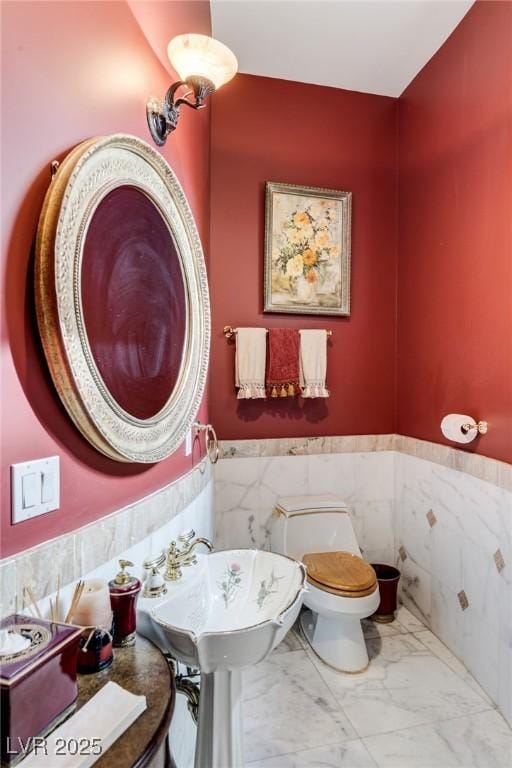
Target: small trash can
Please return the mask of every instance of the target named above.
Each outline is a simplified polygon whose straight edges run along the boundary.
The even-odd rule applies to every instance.
[[[397,593],[398,583],[401,575],[399,570],[392,566],[384,564],[377,564],[371,563],[372,566],[375,571],[379,585],[380,597],[380,603],[378,608],[371,618],[377,622],[388,623],[394,620],[397,607]]]

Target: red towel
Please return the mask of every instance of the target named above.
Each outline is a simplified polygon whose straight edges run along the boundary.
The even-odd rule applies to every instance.
[[[283,397],[294,396],[299,393],[299,331],[292,329],[268,329],[268,354],[266,383],[268,397]]]

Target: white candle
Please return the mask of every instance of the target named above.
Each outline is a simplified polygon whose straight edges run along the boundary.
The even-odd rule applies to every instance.
[[[72,623],[82,626],[100,627],[109,631],[111,630],[112,618],[109,589],[106,581],[98,579],[86,581],[82,595],[72,618]]]

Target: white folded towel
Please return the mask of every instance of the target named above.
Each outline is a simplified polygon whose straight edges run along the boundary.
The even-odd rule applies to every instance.
[[[44,750],[35,750],[23,760],[23,768],[90,768],[146,709],[146,697],[133,694],[110,680],[80,709],[47,737]],[[84,748],[83,753],[74,748],[74,744],[91,745],[90,749]]]
[[[327,354],[327,334],[325,330],[309,330],[300,330],[300,382],[303,398],[328,398],[330,393],[326,388]]]
[[[266,397],[265,382],[266,348],[266,328],[238,328],[236,334],[236,360],[235,383],[238,390],[238,399],[257,399]]]

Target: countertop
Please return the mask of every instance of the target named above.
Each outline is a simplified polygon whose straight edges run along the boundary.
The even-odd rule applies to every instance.
[[[77,704],[77,709],[84,705],[101,687],[109,681],[115,682],[132,693],[146,696],[147,709],[95,764],[99,768],[141,768],[152,765],[173,766],[168,750],[166,736],[168,732],[174,708],[175,698],[175,682],[167,661],[158,648],[142,636],[137,635],[135,645],[125,648],[114,648],[114,662],[109,668],[95,674],[77,676],[79,690]]]

